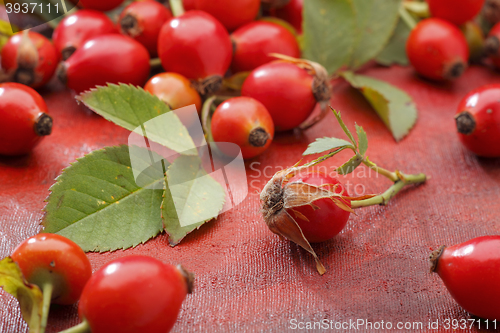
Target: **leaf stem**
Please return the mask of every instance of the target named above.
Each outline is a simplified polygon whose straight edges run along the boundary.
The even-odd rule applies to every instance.
[[[376,196],[368,199],[357,201],[352,201],[351,206],[353,209],[375,205],[386,205],[397,193],[403,189],[406,185],[417,184],[425,182],[427,178],[425,174],[407,175],[397,172],[396,172],[398,179],[391,187],[382,194]]]
[[[379,167],[374,163],[365,158],[363,161],[363,164],[375,171],[381,175],[386,177],[390,180],[394,182],[398,181],[400,179],[399,178],[396,172],[390,172],[390,171],[383,168]]]
[[[60,333],[87,333],[91,332],[90,326],[86,320],[83,321],[83,322],[77,325],[63,331],[59,332]]]
[[[408,27],[411,31],[417,24],[417,22],[407,10],[404,6],[401,5],[399,9],[399,15],[400,17]]]
[[[53,285],[52,282],[48,282],[44,284],[43,283],[42,293],[43,297],[42,310],[42,316],[40,326],[40,333],[44,333],[47,325],[47,323],[50,307],[52,296],[53,289]]]
[[[182,0],[169,0],[170,7],[173,15],[176,17],[183,15],[185,12],[183,5]]]

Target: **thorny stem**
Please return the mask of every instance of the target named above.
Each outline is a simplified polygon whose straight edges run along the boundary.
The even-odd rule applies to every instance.
[[[63,331],[59,332],[60,333],[90,333],[91,331],[90,327],[87,321],[85,319],[83,322],[77,325]]]
[[[182,0],[169,0],[170,7],[174,17],[177,17],[183,15],[185,11],[183,5]]]
[[[42,292],[43,296],[42,313],[42,316],[40,326],[40,333],[44,333],[47,325],[47,322],[50,308],[51,298],[52,300],[53,284],[50,282],[43,284],[43,288]]]
[[[382,194],[376,196],[368,199],[357,201],[352,201],[351,206],[353,209],[375,205],[387,205],[391,198],[393,197],[402,189],[407,185],[416,184],[422,183],[426,181],[426,174],[407,175],[397,172],[396,173],[398,178],[392,186]]]

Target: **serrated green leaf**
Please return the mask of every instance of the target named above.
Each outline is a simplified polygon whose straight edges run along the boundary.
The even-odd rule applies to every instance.
[[[352,144],[345,140],[334,138],[325,137],[316,139],[316,141],[311,143],[303,154],[304,155],[308,155],[317,154],[335,149],[344,148],[356,149]]]
[[[303,27],[303,58],[317,62],[324,66],[330,74],[335,73],[341,67],[350,63],[354,49],[354,42],[356,39],[356,20],[354,8],[351,0],[308,0],[304,2]]]
[[[356,149],[357,147],[357,143],[354,137],[341,118],[341,114],[340,111],[337,111],[332,108],[331,108],[339,124],[354,146]]]
[[[197,157],[181,156],[174,161],[167,171],[167,178],[168,188],[166,188],[164,199],[162,205],[162,215],[165,230],[169,236],[169,241],[172,246],[177,244],[189,233],[198,228],[207,221],[217,217],[224,205],[225,199],[225,192],[221,185],[211,177],[205,171],[201,166],[201,160]]]
[[[344,66],[353,69],[358,68],[373,58],[382,51],[392,35],[397,23],[401,0],[309,0],[304,2],[304,38],[303,43],[304,49],[303,56],[308,59],[319,63],[325,67],[331,75]]]
[[[0,261],[0,286],[8,293],[14,296],[19,302],[23,318],[27,323],[31,333],[35,333],[40,332],[42,315],[43,301],[43,297],[42,292],[38,286],[28,283],[24,277],[18,265],[9,256]]]
[[[363,160],[362,156],[358,155],[355,155],[348,161],[336,170],[339,174],[344,175],[351,173],[361,164]]]
[[[358,138],[359,151],[360,155],[364,156],[368,148],[368,142],[367,135],[366,133],[362,127],[356,124],[355,125]]]
[[[376,61],[380,64],[387,66],[395,64],[406,66],[410,63],[409,62],[406,53],[406,42],[411,31],[407,24],[406,24],[401,20],[399,20],[395,30],[389,42],[376,58]]]
[[[360,90],[365,97],[375,110],[379,116],[389,129],[396,141],[399,141],[408,134],[415,124],[418,117],[416,105],[410,96],[405,92],[386,82],[375,79],[367,76],[359,75],[346,71],[341,74],[352,86]]]
[[[168,163],[150,151],[137,147],[129,153],[129,146],[117,146],[95,151],[79,159],[69,167],[65,169],[51,188],[42,223],[45,227],[44,232],[57,233],[74,241],[85,251],[109,251],[133,247],[148,240],[162,231],[162,222],[160,210],[164,183],[164,168],[168,167]],[[133,167],[138,175],[141,186],[137,186]],[[133,166],[130,158],[134,160]]]
[[[350,61],[349,68],[356,69],[372,59],[380,53],[388,42],[394,31],[399,17],[399,8],[401,4],[401,0],[352,0],[356,16],[356,38],[354,46],[354,50]]]
[[[108,86],[99,87],[90,91],[82,93],[77,99],[95,112],[112,122],[131,131],[140,128],[138,134],[158,143],[179,153],[189,155],[196,155],[196,147],[187,130],[177,116],[172,113],[168,122],[156,122],[151,120],[158,116],[170,112],[168,106],[162,101],[139,87],[122,84],[118,85],[112,84],[108,84]]]

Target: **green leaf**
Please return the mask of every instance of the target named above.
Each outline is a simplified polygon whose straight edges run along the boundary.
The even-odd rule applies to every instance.
[[[354,42],[356,39],[356,20],[354,8],[351,0],[308,0],[304,1],[303,36],[303,57],[319,63],[325,67],[330,74],[335,72],[341,67],[350,63],[354,49]]]
[[[341,118],[341,114],[340,111],[337,111],[332,108],[331,108],[339,124],[354,146],[356,149],[357,147],[357,143],[354,137]]]
[[[401,4],[401,0],[354,0],[352,1],[356,15],[356,39],[349,67],[352,69],[358,68],[378,55],[383,49],[388,42],[394,31],[399,17],[399,8]]]
[[[198,228],[207,221],[217,217],[224,205],[225,199],[225,192],[222,186],[205,172],[198,157],[182,156],[174,161],[167,171],[167,180],[168,184],[162,205],[162,214],[165,230],[169,236],[169,241],[172,246],[177,244],[189,233]]]
[[[359,154],[363,156],[364,156],[368,148],[368,142],[367,135],[363,128],[362,127],[355,124],[357,134],[358,138],[359,146]]]
[[[29,284],[24,277],[18,265],[9,256],[0,261],[0,286],[8,293],[14,296],[19,302],[22,314],[25,321],[27,322],[31,332],[39,332],[41,328],[41,324],[43,303],[43,296],[41,290],[37,285]]]
[[[354,69],[358,68],[375,57],[385,47],[393,33],[397,23],[401,0],[309,0],[304,2],[304,38],[303,43],[304,49],[303,56],[308,59],[319,63],[325,67],[331,75],[344,66]]]
[[[381,53],[379,53],[375,60],[380,64],[387,66],[395,64],[406,66],[410,63],[409,62],[406,53],[406,42],[411,31],[407,24],[405,24],[403,20],[399,20],[393,35],[388,43]]]
[[[164,182],[164,169],[169,165],[161,157],[145,149],[136,147],[129,152],[129,146],[109,147],[95,151],[79,159],[69,167],[65,169],[51,188],[42,223],[45,227],[44,232],[57,233],[74,241],[85,251],[109,251],[129,248],[145,242],[162,231],[161,206]],[[135,180],[134,172],[139,175]]]
[[[417,119],[417,109],[415,104],[411,97],[405,92],[385,82],[367,76],[357,75],[351,72],[343,72],[342,75],[352,86],[360,90],[365,97],[375,110],[379,116],[389,129],[396,141],[399,141],[408,134],[415,124]]]
[[[169,114],[168,121],[153,120],[153,119],[170,111],[167,105],[161,100],[140,88],[129,85],[122,84],[118,85],[111,84],[82,93],[77,99],[95,112],[112,122],[131,131],[136,131],[138,134],[148,138],[177,152],[188,155],[196,155],[196,147],[187,130],[180,120],[174,113]]]
[[[343,165],[336,170],[339,174],[344,175],[346,175],[352,172],[362,163],[363,159],[363,157],[357,154],[354,156],[348,161]]]
[[[319,138],[314,142],[310,144],[307,149],[302,155],[309,155],[316,154],[328,151],[335,149],[344,148],[349,148],[354,150],[356,148],[352,144],[347,141],[341,139],[325,137],[323,138]]]

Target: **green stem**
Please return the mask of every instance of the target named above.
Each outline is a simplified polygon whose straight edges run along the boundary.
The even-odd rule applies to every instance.
[[[91,329],[87,321],[85,319],[83,322],[77,325],[63,331],[59,332],[60,333],[90,333],[91,331]]]
[[[375,205],[385,205],[400,191],[407,185],[416,184],[422,183],[426,181],[426,174],[407,175],[399,173],[398,179],[391,187],[382,194],[376,196],[368,199],[357,201],[352,201],[351,206],[353,209]]]
[[[410,1],[404,1],[403,3],[403,7],[408,11],[412,13],[421,18],[428,18],[430,15],[429,7],[427,3],[428,2]]]
[[[398,181],[399,179],[397,173],[393,172],[391,172],[383,168],[379,167],[374,163],[365,158],[363,161],[363,165],[364,164],[371,169],[375,171],[381,175],[386,177],[390,180],[394,182]]]
[[[53,289],[53,284],[50,282],[48,282],[43,285],[42,292],[43,297],[42,310],[42,315],[40,327],[40,333],[44,333],[47,325],[47,323],[50,307]]]
[[[160,58],[154,58],[150,60],[150,65],[152,68],[159,67],[162,65],[161,60]]]
[[[399,14],[402,20],[403,20],[410,30],[413,30],[417,23],[410,13],[408,12],[404,6],[400,6],[399,10]]]
[[[183,5],[182,0],[169,0],[170,7],[173,14],[176,17],[183,15],[185,11]]]

